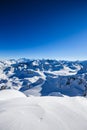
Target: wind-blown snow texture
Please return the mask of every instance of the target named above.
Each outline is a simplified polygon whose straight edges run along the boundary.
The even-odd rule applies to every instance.
[[[2,99],[0,98],[0,130],[87,130],[87,99],[83,97],[66,97],[68,96],[62,97],[51,97],[47,96],[43,97],[25,97],[23,94],[23,93],[12,90],[3,90],[0,92],[0,96]],[[7,96],[7,100],[6,98]]]
[[[77,61],[73,62],[67,61],[47,60],[34,60],[24,59],[20,59],[18,60],[14,60],[0,61],[0,88],[2,89],[6,88],[7,89],[14,89],[18,90],[22,92],[28,96],[32,95],[37,96],[49,96],[47,95],[54,96],[61,96],[65,95],[70,96],[75,96],[80,95],[78,96],[83,96],[86,90],[87,84],[86,82],[87,78],[87,61]]]

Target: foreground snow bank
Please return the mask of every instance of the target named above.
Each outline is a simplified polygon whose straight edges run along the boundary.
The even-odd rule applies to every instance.
[[[16,90],[8,89],[9,90],[4,90],[0,91],[0,100],[4,100],[16,98],[21,97],[26,97],[24,94]]]
[[[85,98],[79,97],[72,98],[68,97],[31,97],[25,98],[17,98],[10,100],[8,100],[0,101],[0,130],[87,130],[87,101]],[[1,99],[1,95],[0,97]]]

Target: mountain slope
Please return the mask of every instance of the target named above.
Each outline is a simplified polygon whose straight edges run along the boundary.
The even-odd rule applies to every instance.
[[[15,89],[20,91],[24,93],[28,96],[32,95],[37,96],[45,96],[52,95],[61,96],[65,95],[72,96],[83,96],[86,91],[87,85],[87,81],[86,83],[87,77],[87,61],[76,61],[74,62],[70,61],[66,61],[48,60],[36,60],[24,59],[20,59],[18,60],[14,60],[0,61],[0,89]]]
[[[3,100],[0,100],[0,130],[54,130],[52,129],[57,130],[87,130],[87,115],[86,117],[87,109],[87,99],[82,97],[48,97],[50,96],[44,97],[20,97],[11,98],[11,95],[9,99],[6,99],[5,96],[7,95],[3,94]],[[5,89],[5,93],[7,91],[8,95],[8,96],[12,93],[8,93],[11,91],[6,90]],[[18,93],[16,95],[20,95],[16,90],[15,94],[13,90],[11,90],[14,95],[15,95],[16,92]],[[1,98],[1,93],[3,93],[3,91],[0,92],[0,96]]]

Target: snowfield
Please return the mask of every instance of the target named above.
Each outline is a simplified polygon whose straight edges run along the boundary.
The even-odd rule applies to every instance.
[[[13,90],[10,89],[6,90],[0,91],[0,100],[4,100],[11,99],[19,97],[26,97],[24,94],[16,90]]]
[[[3,90],[1,91],[0,92],[0,130],[87,130],[87,99],[83,97],[66,97],[68,96],[60,97],[47,96],[43,97],[36,97],[30,96],[32,97],[26,97],[20,92],[13,90]]]

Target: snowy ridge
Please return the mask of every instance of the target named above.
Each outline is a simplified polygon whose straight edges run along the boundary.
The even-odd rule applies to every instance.
[[[18,60],[11,59],[13,60],[0,61],[0,89],[15,89],[20,91],[24,93],[28,96],[32,95],[35,96],[44,96],[53,95],[58,96],[56,95],[78,96],[83,96],[86,90],[87,82],[86,83],[87,77],[87,61],[76,61],[74,62],[70,61],[66,61],[48,60],[50,59],[44,60],[46,59],[40,60],[33,60],[22,58]]]
[[[6,90],[0,91],[0,101],[5,100],[7,100],[16,98],[27,97],[22,93],[20,92],[15,90],[9,89],[10,90]]]
[[[0,98],[2,95],[2,99],[5,101],[0,100],[0,130],[87,130],[87,114],[86,116],[87,110],[87,99],[83,97],[66,97],[68,96],[60,97],[52,97],[48,96],[44,97],[25,97],[22,94],[20,98],[20,92],[15,91],[11,90],[2,90],[0,93]],[[14,96],[14,98],[12,98],[12,95],[10,96],[11,92],[10,94],[11,91]],[[6,98],[6,97],[9,97],[8,101]]]

